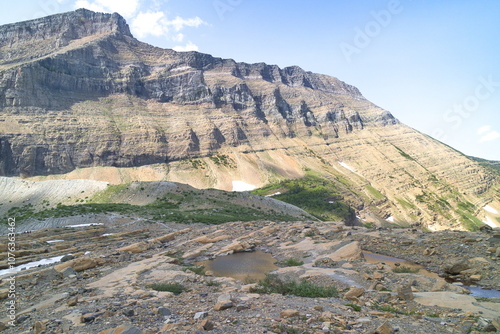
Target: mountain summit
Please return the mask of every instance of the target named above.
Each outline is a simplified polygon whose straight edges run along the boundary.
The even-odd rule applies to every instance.
[[[378,107],[363,97],[358,89],[333,77],[309,72],[295,66],[283,68],[274,65],[241,63],[196,52],[180,52],[154,47],[136,40],[131,34],[125,20],[118,14],[104,14],[80,9],[75,11],[0,27],[0,175],[28,177],[91,178],[117,183],[135,180],[168,180],[187,183],[200,188],[209,187],[231,190],[236,182],[258,187],[281,180],[313,174],[333,182],[342,198],[365,219],[427,226],[431,228],[478,228],[484,218],[486,204],[495,211],[500,211],[499,182],[493,173],[460,153],[402,124],[389,112]]]

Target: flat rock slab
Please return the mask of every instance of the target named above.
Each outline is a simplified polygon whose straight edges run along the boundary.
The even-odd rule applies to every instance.
[[[488,303],[478,302],[474,296],[458,294],[451,292],[422,292],[422,293],[414,293],[415,299],[413,300],[420,304],[428,306],[436,306],[450,308],[459,308],[465,312],[470,311],[476,313],[482,312],[483,316],[489,319],[492,319],[500,314],[500,303]]]

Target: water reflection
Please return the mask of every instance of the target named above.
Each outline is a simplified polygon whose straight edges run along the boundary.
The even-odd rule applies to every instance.
[[[424,275],[428,277],[435,278],[441,278],[435,273],[431,272],[427,270],[422,266],[402,259],[382,255],[365,251],[362,251],[363,255],[367,263],[384,263],[392,267],[392,268],[396,268],[400,266],[409,267],[407,268],[418,270],[416,273]]]
[[[265,275],[271,271],[280,268],[273,264],[277,261],[271,254],[260,251],[256,251],[252,252],[237,253],[225,256],[218,257],[212,260],[202,261],[194,264],[205,266],[205,270],[214,272],[214,276],[225,277],[231,277],[242,281],[246,283],[256,282],[265,278]]]

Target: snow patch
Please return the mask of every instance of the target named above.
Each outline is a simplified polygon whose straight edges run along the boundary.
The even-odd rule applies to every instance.
[[[51,257],[53,258],[44,259],[23,264],[20,265],[16,267],[8,269],[0,270],[0,276],[6,275],[7,274],[12,274],[20,271],[24,269],[28,269],[40,266],[41,265],[47,265],[56,263],[60,262],[60,260],[66,255],[60,255],[62,256]]]
[[[115,234],[113,233],[106,233],[104,234],[100,235],[102,236],[109,236]]]
[[[250,191],[256,189],[257,187],[251,184],[249,184],[243,181],[232,181],[232,191],[239,192]]]
[[[182,66],[175,68],[171,70],[172,72],[183,71],[193,69],[192,67],[188,66]]]
[[[62,242],[65,240],[49,240],[45,242],[49,243],[53,243]]]
[[[264,196],[267,197],[272,197],[278,195],[282,194],[280,193],[282,192],[278,192]]]
[[[493,228],[495,228],[500,227],[497,224],[488,217],[485,217],[485,220],[483,220],[483,224],[484,223]]]
[[[495,214],[499,214],[499,212],[495,209],[488,205],[484,206],[486,207],[483,207],[484,210],[491,213]]]
[[[356,171],[350,166],[344,162],[338,161],[339,164],[343,167],[354,173],[356,173]]]
[[[390,216],[385,220],[392,223],[394,223],[395,220],[393,216]]]
[[[92,226],[103,225],[103,223],[87,223],[89,224],[84,224],[68,225],[64,227],[68,227],[75,228],[82,227],[87,227]]]

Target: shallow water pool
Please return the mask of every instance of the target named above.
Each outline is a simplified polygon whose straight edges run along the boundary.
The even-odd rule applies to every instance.
[[[213,271],[214,276],[223,277],[231,277],[247,283],[255,282],[264,279],[266,274],[271,271],[280,268],[275,265],[276,259],[271,254],[260,251],[256,251],[252,252],[237,253],[225,256],[218,257],[212,260],[202,261],[194,264],[204,266],[206,271]]]

